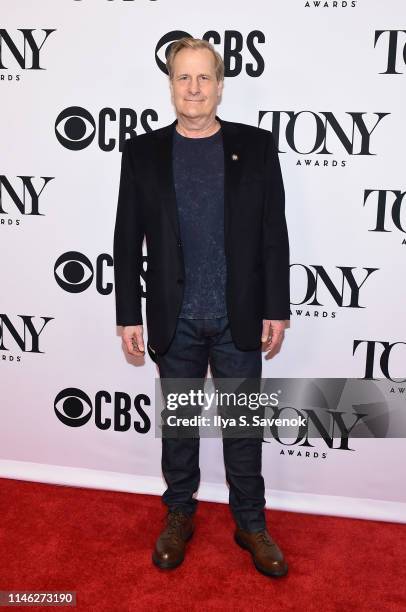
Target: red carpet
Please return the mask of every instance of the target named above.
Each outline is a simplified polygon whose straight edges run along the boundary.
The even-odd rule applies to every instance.
[[[256,572],[249,555],[233,542],[233,522],[227,505],[200,502],[197,515],[195,535],[189,545],[185,562],[177,569],[166,572],[156,569],[151,562],[151,550],[163,523],[164,509],[159,497],[50,485],[0,478],[0,590],[76,590],[78,609],[89,611],[189,611],[224,610],[243,611],[260,610],[322,612],[345,610],[368,611],[406,611],[405,525],[274,511],[267,512],[269,530],[283,550],[289,563],[289,575],[278,579],[267,578]],[[35,607],[26,610],[68,610],[68,608]]]

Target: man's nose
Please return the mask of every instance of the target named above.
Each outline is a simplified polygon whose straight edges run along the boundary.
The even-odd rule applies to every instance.
[[[192,78],[189,83],[189,89],[190,93],[194,95],[198,94],[200,90],[200,86],[199,81],[197,78],[195,79]]]

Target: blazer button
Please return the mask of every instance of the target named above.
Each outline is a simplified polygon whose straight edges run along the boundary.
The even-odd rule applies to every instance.
[[[182,246],[181,241],[178,241],[177,244],[178,247],[181,247]]]
[[[184,282],[184,280],[180,278],[181,279],[177,279],[177,283],[180,285],[182,285]]]

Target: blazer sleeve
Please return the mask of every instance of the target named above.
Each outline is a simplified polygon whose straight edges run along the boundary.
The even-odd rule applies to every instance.
[[[142,247],[144,235],[144,225],[140,203],[137,199],[135,184],[134,164],[132,159],[129,138],[124,143],[121,160],[121,167],[117,209],[114,233],[113,250],[116,308],[116,323],[123,326],[143,324],[141,303],[142,291],[140,276],[142,268]]]
[[[265,160],[266,184],[263,217],[263,263],[265,284],[264,291],[263,318],[273,320],[290,320],[290,278],[289,255],[289,243],[285,212],[285,196],[284,187],[277,149],[271,132],[269,132]]]

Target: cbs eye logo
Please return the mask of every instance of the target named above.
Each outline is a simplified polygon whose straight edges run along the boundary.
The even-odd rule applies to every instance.
[[[55,414],[62,423],[71,427],[79,427],[87,423],[90,419],[92,415],[92,404],[90,398],[82,390],[75,388],[67,388],[60,392],[55,399],[54,406]]]
[[[70,293],[81,293],[89,288],[95,278],[97,292],[103,295],[109,295],[113,289],[113,283],[105,281],[106,269],[113,267],[113,260],[111,256],[107,254],[100,254],[96,259],[95,268],[92,264],[89,258],[82,253],[74,251],[70,251],[63,254],[58,258],[54,266],[54,277],[59,286],[64,290]]]
[[[158,42],[155,49],[155,56],[156,62],[161,71],[167,74],[166,63],[172,44],[181,38],[186,37],[192,36],[186,32],[182,31],[172,31],[162,36]],[[164,53],[164,59],[159,58],[159,52],[166,46]]]
[[[91,114],[84,108],[76,106],[68,107],[58,115],[55,124],[55,133],[58,140],[65,148],[75,151],[81,150],[85,148],[93,141],[96,131],[96,124]]]
[[[69,427],[80,427],[89,422],[93,415],[96,428],[103,430],[114,429],[114,431],[129,431],[132,427],[138,433],[147,433],[151,427],[151,421],[143,406],[151,406],[149,395],[139,394],[132,399],[127,393],[121,392],[110,393],[103,390],[97,392],[93,402],[83,390],[74,387],[64,389],[57,394],[54,401],[54,411],[60,422]]]

